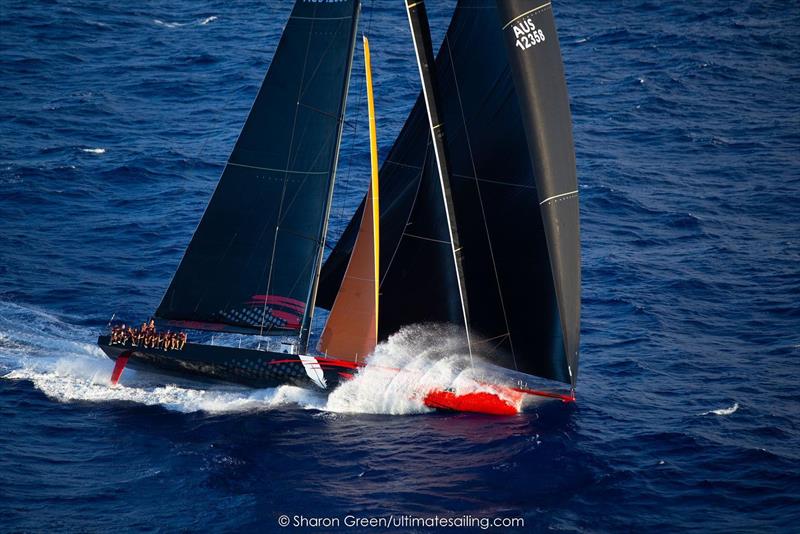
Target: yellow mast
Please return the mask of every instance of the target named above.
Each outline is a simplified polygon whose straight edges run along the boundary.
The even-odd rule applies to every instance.
[[[379,206],[379,169],[376,124],[370,54],[368,38],[364,34],[363,38],[368,106],[371,164],[371,179],[370,186],[372,201],[373,235],[374,258],[375,302],[375,335],[377,340],[379,301],[379,257],[379,219],[380,215]]]
[[[347,268],[320,340],[319,350],[329,356],[352,361],[359,361],[372,352],[377,344],[379,292],[379,195],[378,184],[379,174],[377,140],[369,46],[365,35],[364,48],[368,105],[371,161],[371,177],[359,230]]]

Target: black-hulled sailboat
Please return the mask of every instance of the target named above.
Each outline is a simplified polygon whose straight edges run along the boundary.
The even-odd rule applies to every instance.
[[[112,344],[110,336],[101,336],[98,343],[109,356],[132,366],[145,364],[162,370],[208,377],[260,387],[284,383],[325,387],[338,374],[330,368],[352,373],[352,366],[330,365],[323,368],[315,358],[306,356],[332,195],[360,8],[360,1],[314,2],[298,0],[293,8],[265,78],[207,208],[154,317],[158,330],[187,329],[278,338],[288,343],[284,350],[266,351],[189,342],[179,350],[167,350],[137,334]]]
[[[359,1],[313,2],[297,0],[272,63],[208,207],[155,316],[159,328],[250,334],[288,341],[287,350],[261,350],[189,342],[181,349],[153,348],[100,336],[99,345],[117,362],[116,379],[126,363],[261,387],[282,384],[329,388],[354,374],[377,343],[410,324],[430,323],[456,324],[472,357],[522,374],[568,384],[571,393],[543,393],[566,401],[574,398],[578,361],[580,300],[580,255],[577,185],[570,113],[563,68],[550,2],[517,0],[459,0],[440,51],[434,60],[424,2],[405,2],[423,90],[379,172],[367,42],[365,38],[372,174],[367,195],[324,265],[322,260],[359,10]],[[484,392],[465,396],[447,390],[424,392],[427,405],[445,409],[508,413],[507,395],[541,394],[523,382],[494,400]],[[315,305],[331,311],[317,352],[309,351],[309,331]]]

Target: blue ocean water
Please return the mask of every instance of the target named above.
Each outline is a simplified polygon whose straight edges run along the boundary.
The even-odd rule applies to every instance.
[[[574,408],[548,402],[512,418],[435,414],[393,406],[384,413],[358,414],[359,405],[380,412],[368,398],[349,399],[342,409],[291,388],[255,391],[171,382],[162,377],[127,371],[120,389],[105,385],[112,366],[92,344],[112,313],[139,321],[154,310],[199,219],[263,76],[291,7],[288,2],[104,2],[4,0],[0,5],[0,355],[0,498],[0,531],[272,531],[280,514],[318,517],[423,515],[525,518],[520,531],[797,531],[800,514],[800,81],[800,7],[794,2],[559,2],[554,5],[570,91],[580,180],[584,285],[581,376]],[[380,150],[385,156],[416,96],[419,84],[402,3],[366,1],[361,21],[372,42]],[[365,190],[368,163],[360,47],[355,65],[330,238],[335,240]],[[428,3],[435,43],[441,40],[454,2]]]

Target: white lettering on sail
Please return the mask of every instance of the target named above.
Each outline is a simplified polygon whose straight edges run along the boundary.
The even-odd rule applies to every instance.
[[[512,26],[516,40],[515,46],[524,51],[545,41],[546,39],[545,35],[541,29],[537,29],[531,18],[526,18]]]

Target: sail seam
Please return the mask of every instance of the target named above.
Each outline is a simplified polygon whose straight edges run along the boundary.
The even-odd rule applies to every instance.
[[[395,161],[386,159],[384,162],[384,165],[389,164],[421,171],[423,167],[421,166],[412,165]]]
[[[299,174],[303,175],[312,174],[329,174],[329,171],[302,171],[286,169],[282,169],[249,165],[231,162],[229,160],[228,165],[232,165],[234,166],[274,172],[280,172],[292,174]]]
[[[452,173],[452,176],[458,178],[463,179],[474,180],[480,182],[491,183],[493,184],[511,187],[516,187],[528,189],[536,189],[536,185],[521,184],[517,184],[496,180],[465,175]]]
[[[370,282],[374,282],[375,280],[371,278],[364,278],[351,275],[347,277],[355,280]]]
[[[405,232],[404,231],[402,235],[414,238],[430,241],[448,245],[452,244],[448,241],[440,240],[438,239],[425,237]],[[456,250],[456,251],[460,250],[460,248]]]
[[[551,5],[551,1],[523,13],[513,18],[504,25],[502,29],[504,30],[510,25],[517,20],[527,15],[534,13],[547,7]]]
[[[351,19],[351,16],[335,17],[309,17],[295,16],[291,16],[290,19],[301,20],[311,20],[315,21],[330,20],[340,20]]]
[[[510,334],[511,333],[507,332],[490,338],[482,339],[478,339],[474,342],[477,343],[488,343],[497,340],[501,340],[501,339],[506,337],[510,337]]]

